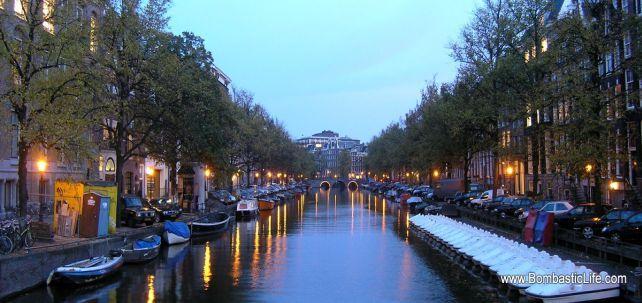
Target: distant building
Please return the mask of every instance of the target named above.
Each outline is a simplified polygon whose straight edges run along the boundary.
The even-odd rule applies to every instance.
[[[367,153],[367,149],[365,145],[361,144],[360,140],[350,138],[346,136],[341,137],[338,133],[329,130],[325,130],[320,133],[315,134],[311,136],[301,138],[296,140],[296,144],[304,148],[315,156],[319,177],[332,177],[339,171],[339,156],[342,150],[347,150],[351,156],[351,173],[356,174],[363,172],[363,159]]]

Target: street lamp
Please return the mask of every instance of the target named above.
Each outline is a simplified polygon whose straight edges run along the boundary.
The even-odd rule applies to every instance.
[[[591,178],[591,172],[593,171],[593,167],[590,163],[585,165],[585,170],[587,174],[587,181],[588,193],[588,197],[589,203],[592,199],[592,195]]]
[[[44,172],[46,171],[47,167],[47,162],[44,160],[40,160],[36,162],[37,169],[40,175],[39,186],[40,195],[39,204],[39,222],[42,222],[44,217],[44,210],[45,212],[44,205],[44,198],[45,193],[44,186]]]
[[[435,169],[433,172],[433,177],[439,177],[439,170]]]

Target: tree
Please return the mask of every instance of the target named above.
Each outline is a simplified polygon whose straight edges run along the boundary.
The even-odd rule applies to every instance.
[[[6,82],[7,86],[0,91],[0,97],[17,119],[18,185],[19,215],[26,215],[28,198],[27,193],[27,163],[29,152],[33,147],[39,146],[56,149],[61,153],[73,156],[75,162],[84,159],[89,153],[85,130],[89,124],[86,115],[88,111],[85,86],[88,76],[78,64],[89,45],[83,44],[87,31],[69,9],[58,2],[48,1],[19,1],[15,15],[7,10],[0,10],[0,66],[7,67]]]
[[[139,0],[107,0],[102,3],[104,14],[99,21],[93,21],[90,35],[91,51],[88,55],[88,70],[94,71],[95,80],[94,85],[99,107],[100,125],[109,135],[109,146],[115,150],[116,158],[116,178],[119,202],[124,190],[123,168],[126,161],[134,156],[144,155],[144,147],[151,139],[154,129],[160,125],[161,117],[172,108],[171,100],[160,97],[156,90],[161,86],[154,84],[158,76],[165,74],[161,70],[172,57],[167,48],[167,37],[164,33],[167,21],[165,14],[169,0],[150,0],[143,3]],[[119,217],[116,224],[120,224]]]

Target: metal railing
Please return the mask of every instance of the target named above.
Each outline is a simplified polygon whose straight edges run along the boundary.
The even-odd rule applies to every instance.
[[[555,245],[573,249],[599,258],[605,260],[614,261],[620,264],[625,264],[639,267],[642,266],[642,246],[595,236],[590,239],[585,239],[582,235],[575,231],[561,228],[555,228],[553,239]],[[458,207],[461,215],[466,218],[507,231],[521,234],[525,224],[513,218],[502,218],[494,215],[463,207]]]

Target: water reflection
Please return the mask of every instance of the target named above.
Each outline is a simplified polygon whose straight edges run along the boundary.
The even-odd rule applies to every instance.
[[[65,296],[56,293],[48,294],[44,287],[15,300],[19,302],[45,302],[68,297],[71,301],[114,302],[190,302],[211,301],[224,302],[261,301],[345,301],[348,293],[351,301],[493,301],[470,278],[423,244],[415,241],[409,231],[409,214],[397,204],[365,192],[353,192],[331,189],[318,191],[276,207],[270,212],[263,212],[254,220],[236,222],[229,230],[217,236],[183,245],[165,248],[158,259],[144,265],[124,267],[121,275],[90,290]]]

